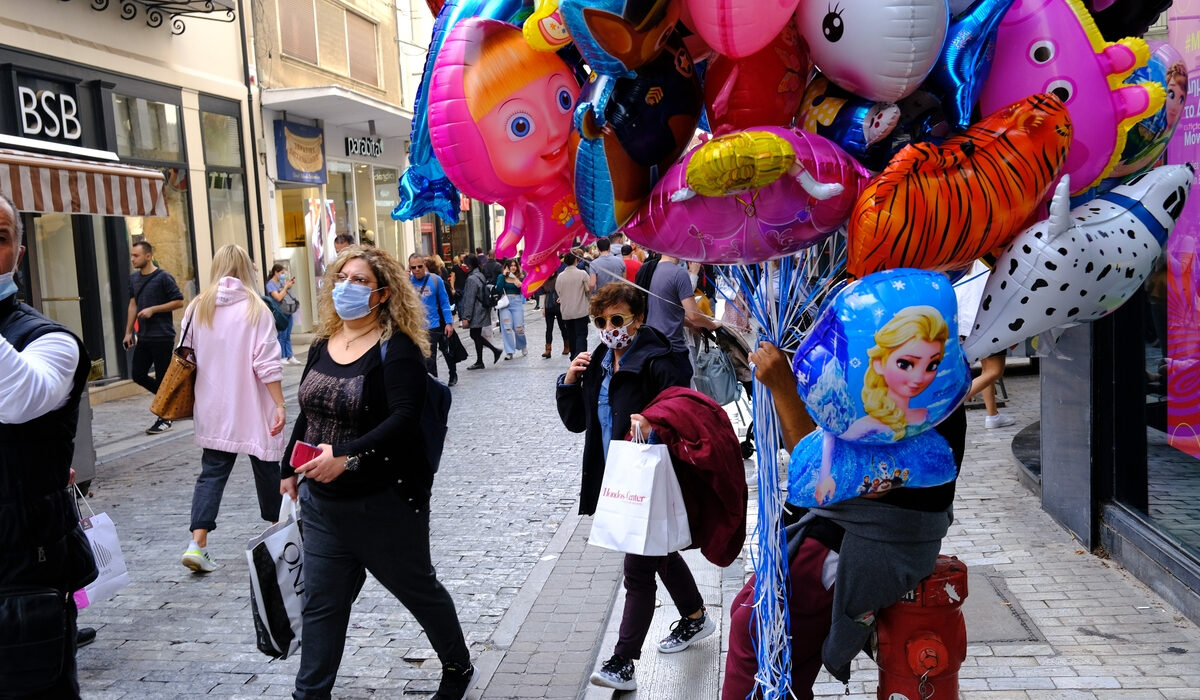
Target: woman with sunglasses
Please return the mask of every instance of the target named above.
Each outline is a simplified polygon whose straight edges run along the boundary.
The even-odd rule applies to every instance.
[[[641,291],[621,281],[602,286],[591,299],[590,310],[603,343],[594,351],[577,354],[566,373],[559,378],[556,397],[559,414],[567,430],[585,433],[580,514],[594,514],[603,478],[609,441],[625,439],[635,421],[644,434],[653,436],[651,424],[639,413],[665,388],[689,385],[689,377],[673,359],[670,341],[659,330],[645,325],[645,302]],[[626,601],[614,655],[590,678],[593,684],[619,690],[637,689],[633,662],[638,659],[653,618],[656,594],[656,574],[661,577],[682,618],[672,625],[672,632],[657,644],[661,653],[674,653],[713,633],[715,625],[706,614],[703,600],[690,569],[678,552],[663,556],[624,555]]]
[[[351,607],[368,571],[405,606],[421,626],[442,664],[442,679],[434,700],[462,700],[475,674],[451,596],[437,579],[430,555],[429,512],[433,474],[425,455],[418,419],[425,400],[427,381],[424,359],[430,352],[426,311],[399,262],[380,248],[348,246],[326,270],[318,300],[318,339],[311,345],[298,392],[300,412],[284,456],[280,491],[302,505],[305,592],[301,656],[293,698],[330,698],[344,648]],[[316,456],[292,467],[292,455],[301,440],[317,448]],[[298,488],[296,473],[306,477]]]

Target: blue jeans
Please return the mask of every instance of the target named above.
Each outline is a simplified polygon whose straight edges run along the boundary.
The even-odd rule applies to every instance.
[[[330,698],[344,649],[352,603],[362,585],[364,570],[370,572],[417,620],[443,664],[450,663],[466,667],[471,661],[452,598],[436,577],[429,550],[429,507],[416,508],[392,489],[357,498],[335,501],[314,496],[303,481],[300,487],[301,518],[303,523],[304,568],[305,588],[301,657],[293,698]]]
[[[236,453],[204,448],[201,463],[201,472],[195,484],[192,502],[190,530],[202,529],[208,531],[216,530],[216,519],[225,486],[237,457]],[[282,497],[279,491],[280,474],[278,462],[261,460],[253,456],[249,456],[253,470],[261,517],[268,522],[274,522],[278,517]]]
[[[497,310],[503,338],[503,344],[505,352],[510,355],[518,351],[527,349],[527,341],[524,326],[524,298],[519,295],[508,295],[509,304],[506,308]]]
[[[286,328],[278,333],[278,339],[281,349],[281,359],[287,359],[293,357],[293,350],[290,336],[294,325],[294,315],[288,315],[288,322]]]

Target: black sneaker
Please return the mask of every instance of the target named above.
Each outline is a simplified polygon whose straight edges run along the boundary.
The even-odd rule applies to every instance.
[[[661,653],[674,653],[684,650],[692,643],[711,635],[716,629],[715,624],[704,610],[700,618],[696,619],[684,617],[671,626],[671,633],[658,643],[658,648]]]
[[[476,669],[468,663],[465,668],[454,664],[444,664],[441,681],[437,691],[431,700],[462,700],[474,682],[476,674]]]
[[[97,635],[96,629],[91,627],[78,627],[76,631],[76,645],[78,649],[94,642]]]
[[[148,434],[153,435],[160,434],[169,430],[172,428],[172,422],[162,419],[158,419],[152,426],[145,431]]]
[[[447,385],[450,387],[455,387],[458,382],[458,378],[457,374],[452,374],[449,378]]]
[[[482,369],[486,366],[481,362],[477,362],[469,366],[465,369],[470,370],[477,370]]]
[[[603,687],[626,691],[636,690],[637,686],[633,662],[615,654],[609,660],[604,663],[600,670],[593,673],[590,678],[591,684]]]

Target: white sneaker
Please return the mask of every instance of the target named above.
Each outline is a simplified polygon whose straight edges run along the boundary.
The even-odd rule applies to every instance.
[[[995,415],[990,415],[985,418],[985,427],[988,429],[992,429],[1010,426],[1015,423],[1015,418],[1003,413],[998,413]]]
[[[217,565],[205,548],[200,547],[197,543],[193,541],[183,555],[181,561],[182,565],[193,571],[200,573],[208,573],[214,571],[217,567]]]

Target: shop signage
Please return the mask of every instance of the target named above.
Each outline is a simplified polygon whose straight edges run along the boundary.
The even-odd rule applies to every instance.
[[[1200,292],[1200,278],[1194,271],[1200,263],[1200,187],[1194,184],[1182,214],[1167,244],[1167,342],[1163,354],[1171,359],[1167,366],[1168,420],[1169,444],[1195,457],[1200,457],[1200,317],[1194,300]],[[1168,145],[1168,163],[1192,163],[1200,158],[1200,78],[1193,72],[1176,132]],[[1179,51],[1188,66],[1195,68],[1200,60],[1200,0],[1176,0],[1170,10],[1168,27],[1170,44]]]
[[[345,137],[345,151],[347,156],[358,156],[374,158],[380,158],[383,154],[383,139],[375,137]]]
[[[325,184],[327,180],[323,138],[323,128],[275,120],[274,125],[276,153],[277,175],[280,180],[308,184]]]
[[[23,137],[77,144],[81,142],[82,128],[74,85],[25,74],[18,73],[16,77],[17,83],[16,119]]]

